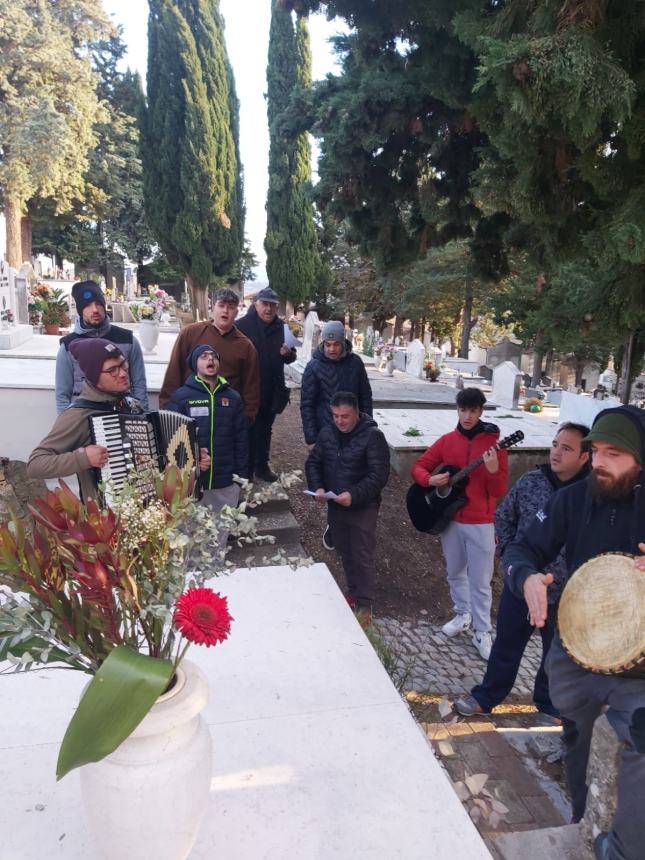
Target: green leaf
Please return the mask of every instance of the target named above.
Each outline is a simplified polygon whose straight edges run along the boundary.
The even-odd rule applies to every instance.
[[[173,665],[168,661],[151,657],[122,646],[111,651],[88,686],[68,727],[60,749],[57,765],[56,775],[59,780],[72,769],[92,762],[97,762],[114,751],[134,730],[144,718],[167,685],[173,672]]]

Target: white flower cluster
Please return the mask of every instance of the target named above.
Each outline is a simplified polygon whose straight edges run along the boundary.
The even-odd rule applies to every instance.
[[[147,543],[159,543],[163,538],[166,525],[166,508],[160,500],[155,500],[145,507],[135,497],[131,496],[124,499],[119,505],[118,509],[120,520],[120,527],[122,546],[126,549],[132,551]]]

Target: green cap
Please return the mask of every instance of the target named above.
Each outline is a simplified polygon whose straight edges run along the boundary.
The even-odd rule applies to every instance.
[[[600,415],[593,425],[592,429],[583,441],[588,442],[600,441],[624,450],[633,455],[639,464],[643,464],[643,442],[636,424],[624,413],[617,409],[608,411]]]

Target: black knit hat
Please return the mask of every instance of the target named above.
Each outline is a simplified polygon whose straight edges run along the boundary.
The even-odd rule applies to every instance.
[[[78,337],[70,342],[69,351],[77,361],[86,380],[96,387],[99,380],[105,359],[124,357],[121,351],[113,342],[100,338]]]
[[[90,303],[94,301],[99,302],[105,309],[106,305],[105,297],[98,284],[90,280],[75,283],[72,288],[72,296],[75,302],[78,315],[82,316],[83,309]]]

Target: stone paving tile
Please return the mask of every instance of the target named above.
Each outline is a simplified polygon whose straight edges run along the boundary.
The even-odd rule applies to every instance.
[[[375,617],[374,624],[388,646],[397,657],[400,671],[408,676],[405,690],[412,689],[416,692],[448,695],[452,698],[469,692],[473,685],[482,679],[485,669],[485,663],[480,657],[471,641],[471,633],[461,634],[451,639],[441,633],[441,626],[422,621],[415,623],[407,621],[401,623],[395,619]],[[541,658],[541,642],[539,636],[533,636],[529,642],[511,696],[527,703],[531,702],[534,680]]]
[[[487,813],[475,823],[483,836],[492,836],[504,832],[562,826],[565,822],[563,816],[556,808],[535,775],[528,767],[519,751],[497,732],[495,725],[491,720],[472,720],[453,724],[440,722],[421,724],[422,729],[431,742],[439,760],[452,782],[465,782],[469,776],[476,774],[486,774],[488,778],[483,791],[478,797],[490,807],[488,792],[508,808],[502,819],[492,826]],[[476,799],[471,796],[462,802],[470,813]]]

